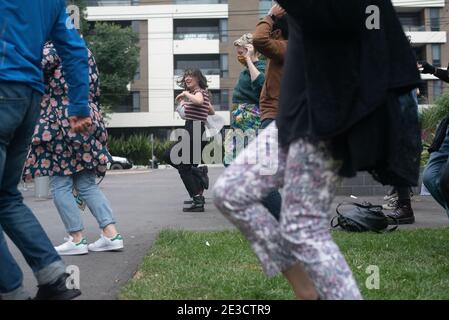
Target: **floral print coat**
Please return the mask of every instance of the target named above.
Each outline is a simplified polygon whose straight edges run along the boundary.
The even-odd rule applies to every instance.
[[[112,160],[107,147],[108,135],[100,108],[99,97],[100,97],[99,74],[96,63],[91,51],[88,49],[90,87],[89,100],[91,111],[92,125],[88,133],[78,134],[71,131],[68,115],[68,87],[64,77],[61,61],[52,43],[47,43],[44,48],[42,64],[45,78],[46,90],[41,102],[41,113],[32,140],[29,154],[24,171],[24,179],[28,180],[41,176],[69,176],[84,170],[94,170],[98,176],[104,176],[106,171],[108,162]]]

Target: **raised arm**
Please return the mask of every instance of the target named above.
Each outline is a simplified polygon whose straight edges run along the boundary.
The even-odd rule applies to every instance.
[[[287,47],[285,41],[283,41],[272,39],[270,35],[273,30],[273,26],[274,22],[271,16],[273,15],[277,16],[281,16],[285,14],[285,11],[278,5],[272,8],[266,17],[259,22],[253,35],[253,44],[256,50],[268,58],[280,61],[283,61],[284,59]]]
[[[435,76],[445,82],[449,83],[449,65],[447,70],[441,69],[442,68],[437,68],[425,61],[418,63],[418,67],[422,69],[421,73],[426,74],[431,74]]]

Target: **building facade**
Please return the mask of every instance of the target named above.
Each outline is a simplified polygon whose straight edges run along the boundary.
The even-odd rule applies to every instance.
[[[230,117],[229,110],[232,98],[232,91],[241,71],[241,66],[237,60],[233,41],[245,33],[253,31],[259,19],[267,13],[272,4],[270,0],[104,0],[88,1],[88,20],[128,23],[139,33],[141,51],[139,72],[130,87],[132,102],[111,115],[109,123],[110,129],[169,129],[182,126],[183,122],[175,112],[174,99],[180,89],[176,82],[186,67],[199,67],[208,78],[214,106],[229,124]],[[449,45],[447,41],[447,30],[449,30],[449,10],[444,0],[393,0],[404,29],[410,37],[418,60],[425,60],[443,68],[449,61]],[[420,104],[430,104],[449,88],[433,76],[424,75],[422,80]]]

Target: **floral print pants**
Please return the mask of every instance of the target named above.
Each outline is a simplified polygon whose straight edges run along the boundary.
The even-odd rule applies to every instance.
[[[331,157],[324,143],[317,145],[312,144],[303,139],[297,140],[287,148],[276,150],[278,146],[277,126],[273,123],[263,132],[240,154],[232,165],[227,168],[214,187],[214,201],[219,210],[246,236],[262,264],[267,275],[271,277],[287,270],[296,264],[301,263],[313,281],[321,299],[361,299],[361,295],[350,269],[336,244],[332,239],[329,227],[330,209],[339,177],[337,173],[339,166]],[[272,191],[283,186],[281,221],[277,221],[262,204],[261,200]]]

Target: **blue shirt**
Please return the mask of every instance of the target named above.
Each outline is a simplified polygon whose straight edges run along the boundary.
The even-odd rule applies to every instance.
[[[48,40],[52,41],[61,59],[66,79],[69,89],[69,116],[80,116],[85,117],[90,116],[90,109],[88,104],[89,86],[89,78],[88,53],[84,42],[79,35],[76,29],[70,27],[71,23],[67,14],[65,0],[0,0],[0,81],[11,82],[19,82],[27,84],[38,91],[44,93],[43,74],[41,64],[44,44]]]

